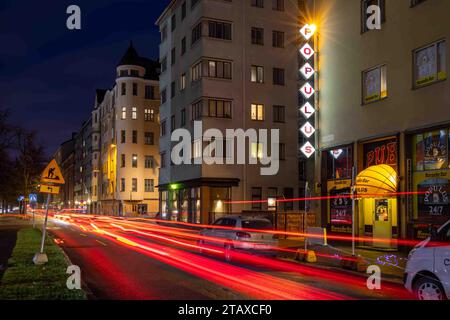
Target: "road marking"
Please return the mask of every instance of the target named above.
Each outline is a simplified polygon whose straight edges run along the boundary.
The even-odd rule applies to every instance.
[[[96,240],[97,242],[104,246],[108,246],[106,244],[99,240]]]

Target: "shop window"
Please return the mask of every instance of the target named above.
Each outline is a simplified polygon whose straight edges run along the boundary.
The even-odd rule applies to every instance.
[[[445,41],[440,41],[424,48],[415,50],[413,54],[414,66],[414,88],[418,88],[435,83],[436,82],[445,80],[447,78],[446,69],[446,48]]]
[[[392,138],[394,139],[390,139],[372,142],[366,143],[363,147],[364,157],[363,161],[364,169],[368,168],[372,166],[381,165],[388,165],[392,167],[397,171],[398,155],[398,150],[397,138]]]
[[[363,96],[362,103],[367,104],[382,100],[388,97],[387,84],[387,65],[382,65],[374,68],[363,71],[363,84],[362,82],[363,90]]]
[[[416,171],[424,171],[437,170],[449,168],[448,148],[450,136],[449,131],[446,129],[416,135],[414,139],[415,141],[414,145],[415,151],[415,167]]]
[[[333,180],[350,179],[352,178],[353,156],[353,148],[349,147],[344,147],[326,151],[326,164],[327,180]]]

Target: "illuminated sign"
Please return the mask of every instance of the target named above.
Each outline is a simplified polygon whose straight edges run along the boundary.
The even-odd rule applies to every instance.
[[[313,106],[308,102],[306,102],[300,109],[301,112],[306,119],[309,119],[315,112],[315,110]]]
[[[317,130],[309,120],[316,112],[315,103],[316,102],[314,98],[316,92],[315,85],[315,78],[316,72],[313,58],[316,53],[309,42],[310,38],[314,40],[313,36],[316,31],[316,26],[307,24],[298,30],[305,40],[304,45],[300,48],[299,52],[305,61],[303,65],[299,70],[305,81],[299,90],[305,101],[304,105],[299,108],[300,111],[307,121],[301,126],[300,130],[306,139],[309,139],[313,137]],[[300,149],[303,154],[308,158],[314,155],[316,150],[311,142],[307,141]]]
[[[313,145],[309,142],[307,142],[301,149],[302,153],[308,158],[310,158],[315,152],[316,151]]]
[[[331,150],[330,152],[334,159],[338,160],[342,154],[343,153],[343,149],[338,149],[334,150]]]

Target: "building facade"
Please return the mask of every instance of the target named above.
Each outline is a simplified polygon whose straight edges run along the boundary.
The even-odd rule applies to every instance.
[[[366,245],[393,248],[397,246],[397,239],[422,239],[427,236],[429,227],[433,225],[439,225],[450,218],[450,172],[449,167],[450,85],[447,79],[449,52],[447,42],[450,36],[450,20],[446,17],[450,9],[450,2],[443,0],[379,0],[375,1],[363,0],[318,0],[305,2],[310,14],[307,19],[317,24],[316,46],[320,54],[318,68],[319,82],[318,151],[315,158],[315,185],[318,193],[339,197],[315,204],[314,209],[323,227],[327,227],[331,233],[349,234],[354,223],[357,235],[374,239],[392,239],[384,244],[370,242]],[[408,194],[365,198],[357,201],[355,218],[352,222],[352,202],[347,198],[338,195],[349,195],[353,177],[364,170],[379,165],[388,165],[394,169],[398,177],[396,186],[397,192]],[[370,30],[367,26],[366,8],[374,4],[380,5],[381,13],[381,30]]]
[[[298,155],[298,92],[297,83],[298,77],[297,42],[298,38],[297,1],[261,1],[173,0],[157,21],[161,34],[160,56],[161,70],[160,82],[161,98],[161,134],[160,141],[161,167],[159,180],[161,218],[194,223],[210,223],[219,215],[244,212],[299,211],[298,203],[288,201],[280,203],[278,208],[269,208],[268,198],[291,199],[299,196]],[[261,176],[261,164],[254,165],[246,164],[206,164],[203,148],[210,143],[202,133],[210,129],[218,129],[224,136],[227,129],[278,129],[281,136],[276,147],[280,153],[280,168],[278,174],[271,176]],[[177,143],[171,141],[171,132],[181,128],[188,130],[191,135],[191,158],[200,161],[195,164],[173,165],[171,157],[172,149]],[[269,144],[256,143],[245,147],[250,159],[261,159],[262,148],[271,152]],[[224,145],[224,163],[235,154],[236,150],[227,139],[213,140]],[[196,123],[201,123],[202,129],[199,134],[194,128]]]
[[[158,210],[158,193],[157,189],[159,158],[158,138],[159,134],[159,88],[158,83],[159,63],[139,56],[132,44],[130,46],[117,66],[115,84],[111,90],[97,90],[91,125],[92,137],[92,177],[91,182],[92,196],[91,200],[94,213],[120,215],[155,214]]]
[[[65,184],[60,187],[61,190],[59,195],[53,195],[53,204],[63,209],[72,208],[74,205],[74,201],[75,171],[75,142],[77,133],[73,133],[71,139],[66,141],[62,143],[54,154],[54,158],[60,167],[63,176],[65,180]]]
[[[74,159],[75,163],[74,178],[75,183],[74,186],[74,208],[86,213],[90,213],[92,200],[92,156],[92,120],[90,117],[87,121],[83,122],[82,126],[75,138],[75,146]]]

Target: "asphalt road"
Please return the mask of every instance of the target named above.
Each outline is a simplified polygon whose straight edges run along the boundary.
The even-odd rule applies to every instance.
[[[61,223],[53,221],[49,226],[49,231],[74,264],[80,267],[83,282],[91,292],[90,299],[158,299],[169,300],[226,299],[391,299],[406,299],[406,291],[399,285],[383,285],[382,290],[371,291],[367,289],[365,277],[355,276],[280,260],[268,260],[250,257],[247,262],[228,264],[219,256],[200,255],[196,250],[181,248],[176,244],[163,242],[146,236],[114,231],[115,235],[120,234],[115,239],[105,234],[99,234],[75,225]],[[106,228],[107,233],[114,230]]]

